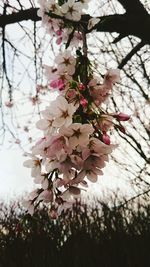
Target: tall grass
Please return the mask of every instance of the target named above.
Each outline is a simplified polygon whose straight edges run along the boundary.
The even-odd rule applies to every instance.
[[[64,267],[114,267],[150,267],[150,205],[135,204],[111,208],[104,203],[100,203],[90,208],[86,205],[79,202],[74,205],[73,209],[63,214],[55,221],[51,220],[48,214],[46,207],[37,211],[33,217],[26,214],[19,204],[12,204],[8,207],[2,204],[0,207],[0,267]]]

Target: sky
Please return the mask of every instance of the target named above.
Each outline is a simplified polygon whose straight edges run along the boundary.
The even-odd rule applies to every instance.
[[[15,199],[20,197],[33,189],[34,185],[30,174],[30,170],[24,167],[23,166],[23,161],[27,160],[23,155],[23,151],[16,145],[9,147],[9,139],[10,138],[6,137],[5,144],[4,146],[0,147],[0,199],[7,201],[11,199]],[[109,163],[107,167],[104,170],[104,176],[99,178],[99,182],[95,184],[90,184],[90,189],[88,189],[88,194],[94,196],[95,194],[100,197],[103,197],[104,192],[110,193],[114,191],[121,191],[123,195],[127,195],[129,196],[134,193],[133,189],[129,185],[128,181],[120,179],[120,174],[118,169],[113,163]],[[20,32],[18,28],[10,24],[9,29],[9,36],[15,40],[20,36]],[[23,48],[28,54],[30,51],[30,44],[26,44],[22,41],[23,42],[18,43],[18,48]],[[28,88],[32,85],[29,85],[29,80],[25,76],[23,84],[24,88]],[[22,107],[22,115],[29,111],[27,104]],[[16,103],[14,109],[17,115],[19,110]],[[22,123],[25,124],[26,122],[26,117],[22,117]],[[27,152],[30,148],[30,144],[24,148]],[[22,75],[23,70],[19,66],[19,71]],[[11,117],[11,112],[10,114],[8,110],[8,117],[12,118]],[[16,66],[17,71],[18,71],[18,66]],[[18,75],[18,80],[20,74],[16,74]],[[20,101],[19,96],[18,97],[18,101]],[[30,23],[29,21],[28,25],[29,27]],[[25,62],[23,58],[24,64]],[[21,119],[21,113],[20,116]]]
[[[0,200],[5,201],[13,200],[18,199],[24,197],[35,188],[33,181],[30,174],[30,169],[24,167],[22,163],[26,160],[21,149],[16,148],[11,150],[12,149],[8,149],[4,148],[0,150]],[[119,195],[128,197],[133,196],[134,192],[133,188],[129,185],[129,181],[124,180],[120,178],[119,169],[112,163],[108,163],[104,170],[104,175],[99,177],[99,181],[95,184],[89,183],[89,187],[84,195],[91,196],[95,196],[101,199],[105,196],[111,196],[113,192],[118,192]]]
[[[29,192],[33,186],[33,183],[31,177],[30,179],[30,174],[28,170],[26,170],[23,166],[24,157],[22,155],[22,151],[21,151],[17,149],[12,150],[2,149],[0,152],[0,199],[2,199],[6,200],[18,198],[27,191]]]

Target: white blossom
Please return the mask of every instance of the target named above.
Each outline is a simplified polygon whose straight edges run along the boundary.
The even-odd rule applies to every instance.
[[[88,30],[91,30],[94,26],[100,22],[100,19],[98,18],[91,18],[88,22],[88,27],[87,25]]]
[[[54,130],[53,126],[53,122],[54,120],[52,116],[47,119],[42,119],[37,122],[36,125],[37,128],[44,131],[45,137],[47,134],[47,136],[51,134]]]
[[[74,1],[76,0],[70,0],[61,6],[62,12],[67,19],[75,21],[79,21],[81,18],[82,4],[79,2]]]
[[[112,85],[115,83],[120,81],[120,70],[118,69],[109,69],[106,74],[104,78],[104,84],[106,83],[110,84],[109,83]]]
[[[59,54],[55,59],[56,64],[58,65],[58,69],[59,73],[63,73],[67,72],[69,75],[73,75],[75,71],[75,69],[76,59],[72,56],[70,51],[68,50],[67,50],[64,52]]]
[[[55,0],[51,0],[47,2],[45,6],[46,10],[49,11],[50,11],[55,14],[59,15],[63,14],[61,13],[61,9],[59,5],[57,4]]]
[[[54,120],[52,124],[53,127],[59,127],[64,126],[68,127],[72,122],[72,117],[75,111],[76,111],[76,107],[72,104],[69,104],[66,99],[62,96],[58,96],[55,101],[51,102],[51,104],[49,108],[49,112],[54,116]]]
[[[74,148],[79,145],[85,146],[86,145],[89,143],[89,137],[93,132],[94,130],[92,126],[88,124],[74,123],[73,124],[68,127],[69,128],[64,127],[60,129],[60,133],[61,133],[68,137],[70,146],[73,148]]]
[[[39,176],[41,173],[41,163],[40,159],[34,156],[31,156],[32,159],[26,160],[23,164],[25,167],[30,168],[31,168],[31,176],[34,177]]]
[[[52,202],[53,200],[53,192],[50,190],[45,190],[41,192],[38,197],[37,201],[41,201],[42,200],[46,203]]]

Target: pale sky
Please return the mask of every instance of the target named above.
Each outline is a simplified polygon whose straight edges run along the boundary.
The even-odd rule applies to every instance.
[[[25,191],[30,191],[33,186],[32,180],[30,176],[30,172],[23,167],[24,156],[23,158],[22,155],[22,151],[18,150],[19,149],[10,150],[2,149],[0,152],[0,198],[8,199],[13,198],[16,196],[20,197],[18,196],[22,195]]]
[[[5,199],[5,200],[21,196],[25,193],[23,192],[31,191],[34,186],[32,180],[29,169],[23,167],[23,161],[27,160],[23,156],[23,152],[16,145],[12,148],[6,148],[6,146],[0,148],[0,199]],[[120,179],[120,175],[119,171],[116,166],[112,165],[113,164],[108,164],[104,171],[105,173],[103,177],[100,177],[99,182],[95,184],[91,184],[89,191],[88,189],[88,194],[93,194],[93,195],[97,194],[98,196],[102,195],[103,190],[109,192],[114,191],[121,189],[124,195],[131,195],[134,191],[128,186],[128,182],[124,181],[125,180]],[[9,26],[10,30],[9,32],[10,36],[15,38],[19,37],[20,32],[18,27],[17,30],[14,25]],[[25,79],[24,88],[29,88],[29,83],[27,79]],[[24,112],[27,108],[24,105],[22,112]],[[115,174],[114,176],[112,173],[112,169]],[[20,43],[20,47],[24,44]],[[24,116],[22,120],[25,120]],[[17,102],[15,106],[17,107]],[[7,142],[9,140],[6,140],[6,144]]]
[[[30,192],[34,187],[34,185],[30,173],[30,169],[25,168],[22,163],[27,159],[23,155],[22,151],[16,147],[17,148],[12,150],[10,149],[2,149],[0,152],[0,199],[6,200],[15,199],[27,194],[24,192]],[[134,192],[128,182],[120,178],[119,171],[114,164],[108,163],[104,170],[104,175],[100,177],[96,184],[89,183],[90,185],[87,191],[86,195],[89,196],[93,195],[93,196],[97,195],[97,197],[103,198],[103,193],[110,195],[113,192],[122,192],[123,196],[131,196]],[[112,168],[114,173],[112,175]]]

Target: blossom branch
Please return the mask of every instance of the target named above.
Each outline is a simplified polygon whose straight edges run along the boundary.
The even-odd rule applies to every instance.
[[[94,25],[98,23],[97,18],[87,20],[87,26],[83,20],[84,11],[87,6],[86,0],[79,1],[69,0],[61,5],[54,1],[50,0],[49,5],[45,2],[41,2],[40,15],[47,30],[54,38],[57,38],[56,42],[59,46],[62,40],[67,43],[67,47],[70,45],[76,46],[72,41],[77,40],[76,53],[67,49],[56,56],[53,66],[46,66],[46,73],[50,89],[58,91],[59,95],[42,113],[43,118],[38,121],[36,125],[44,133],[44,137],[39,140],[32,149],[31,159],[24,162],[25,167],[31,168],[31,176],[35,178],[35,183],[39,183],[42,189],[37,189],[32,192],[27,203],[28,210],[32,213],[37,206],[41,201],[51,203],[51,208],[50,213],[53,218],[57,217],[65,206],[74,202],[75,198],[79,196],[84,187],[89,185],[87,181],[96,182],[99,175],[103,174],[102,170],[109,159],[109,155],[116,146],[112,144],[108,132],[114,126],[123,132],[124,128],[120,122],[129,120],[130,116],[121,112],[109,114],[108,112],[103,111],[102,105],[109,96],[114,84],[120,80],[119,70],[112,70],[107,71],[102,84],[99,78],[95,76],[94,71],[88,57],[87,32],[93,29]],[[82,41],[83,47],[83,53],[81,50],[80,41]]]
[[[100,21],[97,25],[95,25],[94,29],[100,32],[116,32],[120,34],[125,34],[125,36],[132,35],[138,37],[145,42],[145,43],[150,44],[149,28],[150,28],[150,15],[145,11],[144,11],[140,13],[140,17],[138,13],[133,13],[132,11],[132,15],[128,12],[129,8],[127,8],[127,13],[125,14],[117,14],[99,17]],[[20,22],[25,20],[40,21],[41,19],[37,14],[38,8],[29,8],[31,9],[21,10],[20,11],[7,15],[1,15],[0,18],[0,27],[3,27],[10,24]],[[91,16],[87,15],[82,15],[80,22],[87,30],[87,32],[91,32],[87,29],[88,22],[91,18]],[[51,14],[52,19],[53,18],[59,18],[61,17],[55,14]],[[71,21],[63,17],[63,20],[67,22],[69,21],[70,22]],[[72,22],[73,25],[79,25],[78,22]],[[130,6],[134,7],[134,5],[130,3]],[[122,1],[118,1],[122,3],[124,2]],[[144,8],[144,6],[142,10],[146,10]],[[144,19],[143,16],[143,12],[144,12]],[[131,12],[131,7],[130,10]],[[142,9],[137,9],[140,10]]]

